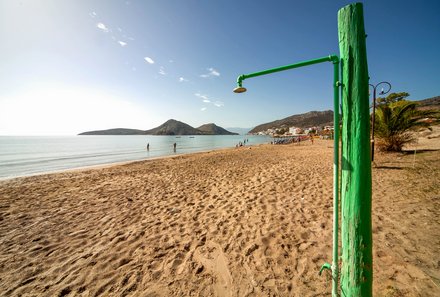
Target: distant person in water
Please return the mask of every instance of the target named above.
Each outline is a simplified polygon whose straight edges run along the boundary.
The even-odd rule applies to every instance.
[[[176,152],[176,148],[177,144],[175,142],[173,145],[174,152]]]
[[[149,142],[147,145],[147,151],[149,151]]]

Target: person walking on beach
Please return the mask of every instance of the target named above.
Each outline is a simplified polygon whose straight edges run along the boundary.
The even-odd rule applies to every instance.
[[[310,139],[313,146],[314,140],[313,133],[311,136],[310,134]]]

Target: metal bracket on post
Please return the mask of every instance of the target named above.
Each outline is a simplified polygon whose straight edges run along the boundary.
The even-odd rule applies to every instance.
[[[332,271],[332,268],[330,264],[328,263],[324,263],[321,268],[319,272],[319,276],[321,276],[321,275],[324,270],[328,270]]]

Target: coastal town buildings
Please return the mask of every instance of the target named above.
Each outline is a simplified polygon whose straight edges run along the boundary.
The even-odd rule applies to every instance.
[[[323,135],[332,135],[334,128],[333,126],[326,126],[320,127],[314,126],[312,127],[303,128],[299,127],[279,128],[271,128],[264,131],[259,131],[261,132],[254,133],[254,135],[284,136],[290,136],[307,135],[312,134],[320,136]],[[284,133],[279,133],[282,132]]]

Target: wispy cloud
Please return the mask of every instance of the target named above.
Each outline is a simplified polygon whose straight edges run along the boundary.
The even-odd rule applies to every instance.
[[[179,77],[179,82],[187,82],[190,81],[182,77]]]
[[[159,74],[163,75],[167,75],[166,74],[165,70],[163,66],[161,66],[159,72]]]
[[[209,68],[206,70],[210,71],[208,73],[200,75],[200,77],[204,78],[215,77],[219,77],[220,75],[220,73],[216,70],[213,68]]]
[[[129,41],[127,40],[133,41],[136,39],[132,37],[122,33],[124,33],[124,30],[120,27],[119,26],[115,28],[111,29],[111,28],[106,26],[103,22],[98,22],[97,24],[96,22],[96,27],[100,30],[105,33],[109,33],[108,35],[112,40],[116,42],[122,47],[123,47],[127,46]],[[92,12],[88,14],[94,18],[98,15],[94,12]]]
[[[223,107],[224,105],[224,103],[222,101],[216,100],[215,101],[211,99],[206,95],[204,95],[200,93],[195,93],[194,95],[202,100],[203,103],[212,104],[217,107]]]
[[[206,107],[202,107],[204,108],[201,108],[202,113],[204,111],[208,109]]]
[[[210,74],[214,76],[220,76],[220,73],[213,68],[208,69],[210,70]]]
[[[194,95],[199,98],[203,99],[204,100],[208,100],[210,102],[207,96],[205,95],[203,95],[199,93],[195,93]]]
[[[102,30],[102,31],[107,33],[108,31],[109,33],[109,30],[106,26],[105,24],[101,23],[97,23],[97,25],[96,25],[98,29]]]
[[[95,18],[97,15],[97,13],[93,11],[88,14],[93,18]]]
[[[147,63],[152,64],[154,64],[155,63],[153,59],[149,57],[144,57],[144,59]]]
[[[220,101],[216,101],[212,103],[214,104],[212,105],[215,105],[217,107],[223,107],[224,105],[224,103]]]

